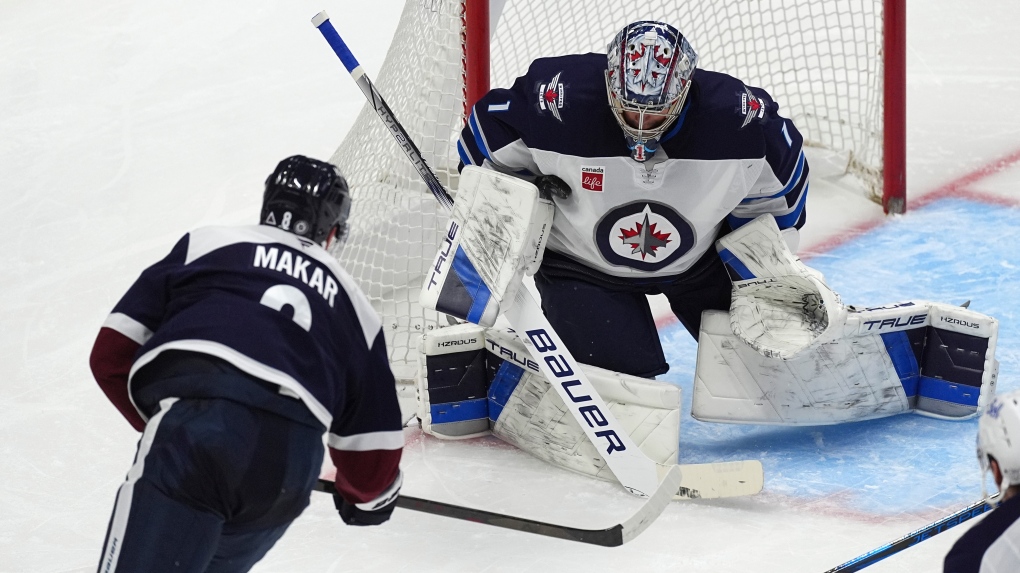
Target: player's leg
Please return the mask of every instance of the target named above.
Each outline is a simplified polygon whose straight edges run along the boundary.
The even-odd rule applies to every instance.
[[[283,535],[293,520],[299,516],[308,505],[312,489],[320,472],[324,453],[322,442],[322,429],[299,423],[264,410],[245,408],[234,414],[243,418],[242,424],[252,423],[251,431],[257,434],[254,447],[248,455],[231,465],[238,469],[229,476],[227,486],[234,504],[206,573],[237,573],[247,571],[265,555]]]
[[[643,292],[632,292],[623,287],[596,284],[557,271],[544,264],[534,279],[542,299],[542,308],[551,324],[576,359],[583,363],[635,376],[650,378],[668,371],[668,365],[664,356],[646,296]],[[546,261],[550,261],[550,253],[546,253]]]
[[[201,510],[183,501],[166,488],[161,478],[167,462],[174,464],[176,456],[167,454],[176,449],[170,436],[188,416],[180,406],[174,407],[175,398],[162,402],[162,407],[149,421],[139,443],[135,461],[117,495],[98,569],[102,573],[145,571],[203,572],[214,552],[223,524],[223,516],[214,512]]]
[[[241,573],[249,571],[257,562],[261,560],[283,535],[289,526],[289,522],[279,526],[251,531],[243,530],[225,530],[219,541],[219,545],[215,556],[203,573]]]
[[[265,555],[293,519],[306,507],[323,459],[322,430],[258,408],[223,399],[172,399],[161,400],[159,410],[150,420],[139,446],[139,454],[118,497],[99,571],[206,571],[211,562],[226,561],[224,571],[244,571]],[[254,534],[245,539],[231,538],[221,547],[222,540],[239,530]]]
[[[731,302],[731,281],[722,262],[714,250],[710,250],[689,270],[668,286],[663,286],[662,291],[666,296],[673,312],[695,340],[697,340],[701,322],[702,312],[706,310],[728,310]]]

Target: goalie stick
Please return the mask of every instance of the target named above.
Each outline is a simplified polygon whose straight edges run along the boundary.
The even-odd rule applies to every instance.
[[[673,466],[654,493],[648,497],[640,509],[627,520],[603,529],[585,529],[544,522],[431,500],[401,495],[397,497],[396,505],[401,508],[550,537],[608,547],[619,546],[635,538],[647,528],[662,512],[669,503],[672,495],[681,485],[681,466]],[[335,483],[329,480],[319,479],[313,489],[326,493],[335,493]]]
[[[521,288],[505,315],[517,331],[547,378],[552,384],[593,444],[603,444],[600,454],[621,484],[629,491],[637,495],[647,496],[658,489],[659,475],[668,471],[668,467],[659,465],[646,456],[620,426],[580,368],[578,363],[565,347],[527,288]],[[322,11],[312,18],[312,23],[325,38],[429,188],[443,207],[450,211],[453,202],[412,141],[330,22],[326,12]],[[451,231],[457,223],[451,220]]]
[[[879,561],[917,544],[983,513],[992,509],[1000,494],[996,493],[970,505],[952,514],[908,534],[896,540],[857,557],[825,572],[826,573],[849,573],[859,571]]]

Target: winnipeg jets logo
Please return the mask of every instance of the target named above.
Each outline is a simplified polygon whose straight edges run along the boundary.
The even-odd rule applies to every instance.
[[[562,72],[557,72],[549,82],[540,84],[538,88],[538,101],[540,110],[549,110],[555,119],[561,122],[563,121],[558,110],[563,107],[564,99],[564,85],[559,81]]]
[[[741,129],[747,126],[755,119],[763,119],[765,112],[765,102],[761,99],[753,95],[749,88],[745,86],[744,93],[740,93],[741,103],[740,111],[745,117]]]
[[[681,215],[668,205],[652,201],[638,201],[614,208],[596,224],[595,233],[596,246],[606,262],[616,266],[623,266],[645,271],[655,271],[665,267],[689,252],[694,245],[696,237],[694,229]]]
[[[624,244],[632,247],[631,254],[639,254],[643,261],[648,256],[655,257],[657,250],[668,245],[670,233],[661,233],[656,230],[656,224],[649,221],[649,211],[646,206],[642,222],[629,229],[621,228],[620,238]]]
[[[627,74],[626,78],[628,90],[640,95],[659,95],[662,91],[667,79],[672,72],[671,68],[674,61],[674,53],[673,46],[663,37],[653,34],[639,42],[632,42],[628,44],[624,58],[624,63]]]

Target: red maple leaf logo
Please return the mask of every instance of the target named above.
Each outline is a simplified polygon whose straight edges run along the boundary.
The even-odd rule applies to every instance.
[[[656,252],[659,248],[664,247],[672,240],[669,239],[670,233],[657,232],[655,223],[649,224],[649,220],[646,213],[643,223],[635,223],[636,228],[626,229],[620,228],[622,235],[618,237],[626,244],[632,247],[632,254],[640,254],[642,260],[646,259],[646,255],[656,256]]]

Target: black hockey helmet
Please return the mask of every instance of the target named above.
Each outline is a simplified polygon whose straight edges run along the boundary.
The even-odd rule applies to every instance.
[[[351,202],[348,184],[335,165],[299,155],[295,155],[282,160],[266,181],[260,220],[262,224],[274,226],[321,244],[328,238],[332,229],[336,227],[335,243],[341,243],[346,239]]]

